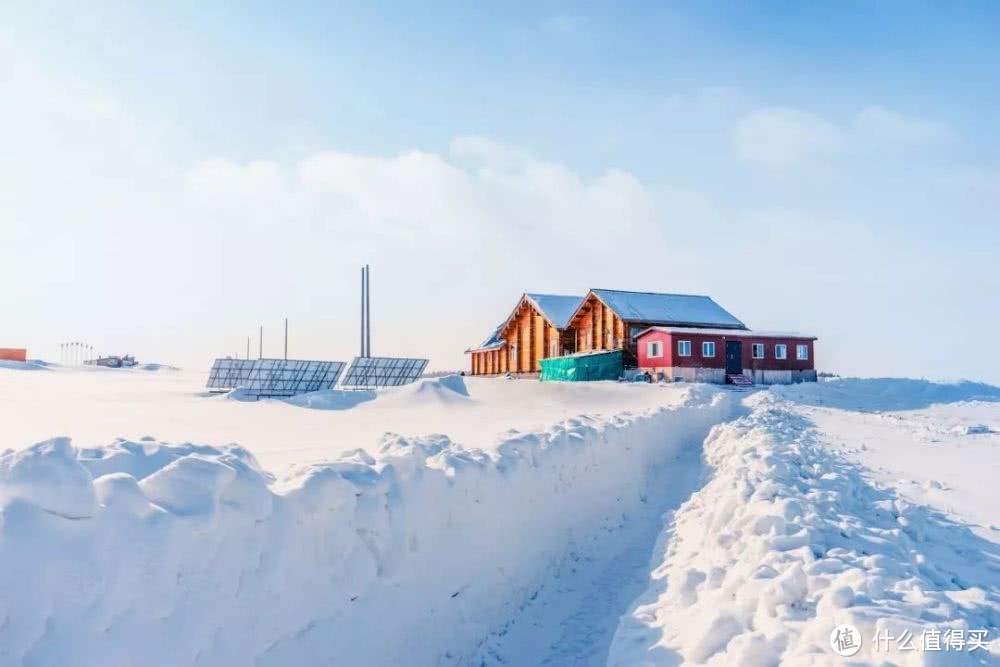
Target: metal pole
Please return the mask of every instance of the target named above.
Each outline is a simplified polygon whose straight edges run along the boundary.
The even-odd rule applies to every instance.
[[[284,322],[285,326],[284,349],[284,360],[288,360],[288,318],[286,317]]]
[[[263,327],[264,326],[260,325],[259,332],[259,359],[262,359],[262,343]]]
[[[370,272],[370,268],[367,264],[365,267],[366,275],[365,304],[366,338],[366,357],[371,357],[371,330],[370,307],[370,291],[371,287]]]
[[[246,359],[249,360],[250,358],[250,351],[251,337],[249,336],[247,337],[246,346]]]
[[[365,268],[361,266],[361,290],[360,294],[361,298],[360,305],[360,356],[365,358],[365,309],[364,305],[365,301]]]

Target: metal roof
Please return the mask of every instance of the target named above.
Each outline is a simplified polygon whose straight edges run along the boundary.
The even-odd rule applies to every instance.
[[[532,301],[536,308],[558,329],[565,329],[573,315],[582,301],[584,297],[530,293],[526,293],[525,296]]]
[[[679,294],[635,292],[601,289],[591,289],[593,293],[625,321],[667,325],[681,325],[714,327],[730,329],[746,329],[745,324],[724,309],[708,296]]]
[[[672,327],[668,326],[652,326],[636,334],[634,338],[638,339],[649,331],[657,331],[674,334],[709,335],[719,335],[733,337],[785,338],[807,340],[817,340],[816,336],[794,332],[770,331],[749,330],[749,329],[738,330],[723,328]]]

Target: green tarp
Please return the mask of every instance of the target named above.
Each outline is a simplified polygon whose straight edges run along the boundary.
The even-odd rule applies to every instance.
[[[540,380],[545,381],[580,381],[617,380],[623,373],[623,356],[620,350],[600,352],[587,353],[544,359],[540,361],[541,369]]]

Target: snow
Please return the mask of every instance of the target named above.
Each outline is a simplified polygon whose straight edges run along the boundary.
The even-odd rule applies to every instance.
[[[992,653],[899,651],[893,643],[879,653],[871,642],[877,632],[898,636],[907,630],[918,639],[924,630],[988,630],[996,639],[1000,617],[1000,526],[984,527],[985,520],[1000,517],[1000,500],[992,487],[997,478],[999,437],[973,444],[950,428],[953,422],[1000,414],[995,388],[973,384],[937,385],[920,381],[854,380],[780,388],[748,397],[749,414],[714,429],[704,448],[713,477],[668,521],[652,566],[651,583],[619,625],[609,655],[609,665],[699,664],[720,665],[793,664],[842,664],[829,648],[829,634],[838,624],[851,623],[867,639],[852,664],[975,664],[1000,658],[995,642]],[[887,407],[913,412],[878,412]]]
[[[447,413],[466,405],[486,425],[490,396],[526,393],[519,401],[548,402],[549,414],[617,396],[661,405],[607,416],[579,415],[536,430],[503,431],[487,450],[466,448],[444,435],[410,436],[383,434],[376,444],[354,439],[321,462],[300,463],[277,479],[265,473],[250,450],[239,446],[173,445],[154,439],[115,442],[107,447],[76,449],[65,437],[4,454],[0,461],[3,514],[0,532],[0,664],[198,664],[469,664],[475,656],[500,655],[507,648],[491,641],[560,574],[571,571],[574,552],[604,556],[622,548],[619,538],[637,536],[629,517],[642,514],[646,532],[655,530],[655,514],[645,507],[665,479],[689,486],[690,456],[712,425],[729,418],[734,395],[716,388],[692,386],[679,393],[646,386],[643,399],[628,384],[564,388],[530,382],[470,383],[467,396],[460,378],[442,378],[381,394],[348,410],[311,410],[299,406],[243,403],[189,393],[173,403],[217,409],[295,410],[294,417],[373,411],[398,424],[426,418],[401,404],[414,403]],[[674,468],[668,464],[686,450],[689,464]],[[609,643],[613,618],[600,623]],[[614,591],[624,612],[628,590]],[[90,373],[73,377],[99,387]],[[113,385],[139,386],[113,375]],[[149,415],[131,413],[133,419],[146,422]]]
[[[487,378],[432,379],[420,384],[374,392],[322,391],[285,400],[244,401],[238,395],[209,394],[204,388],[207,371],[144,372],[137,369],[90,368],[70,370],[58,367],[51,373],[20,373],[0,369],[0,420],[5,446],[20,447],[61,435],[71,436],[76,447],[105,447],[119,438],[134,441],[151,435],[161,442],[223,445],[236,442],[251,451],[265,469],[280,475],[292,465],[327,460],[345,451],[374,446],[385,431],[418,435],[443,433],[464,446],[490,449],[512,429],[531,432],[578,415],[610,416],[618,412],[682,404],[692,392],[713,391],[691,385],[662,387],[653,393],[631,385],[597,383],[573,387],[528,381],[505,381]],[[457,382],[467,387],[468,397],[451,400]]]
[[[202,372],[50,368],[47,373],[0,367],[0,457],[0,664],[207,664],[676,665],[845,664],[830,651],[829,634],[838,624],[854,624],[866,640],[850,664],[994,664],[1000,661],[1000,641],[987,652],[877,652],[870,641],[876,632],[985,629],[995,641],[1000,624],[1000,498],[993,490],[998,476],[1000,388],[974,383],[937,384],[920,380],[843,379],[742,393],[696,384],[558,383],[448,376],[380,392],[323,391],[286,400],[248,401],[204,392]]]

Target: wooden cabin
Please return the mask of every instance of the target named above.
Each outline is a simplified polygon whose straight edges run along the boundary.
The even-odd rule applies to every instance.
[[[482,344],[466,351],[471,355],[471,375],[492,375],[509,373],[531,373],[540,371],[540,360],[576,352],[576,337],[574,332],[568,329],[568,321],[581,301],[581,297],[532,293],[524,293],[510,314]]]

